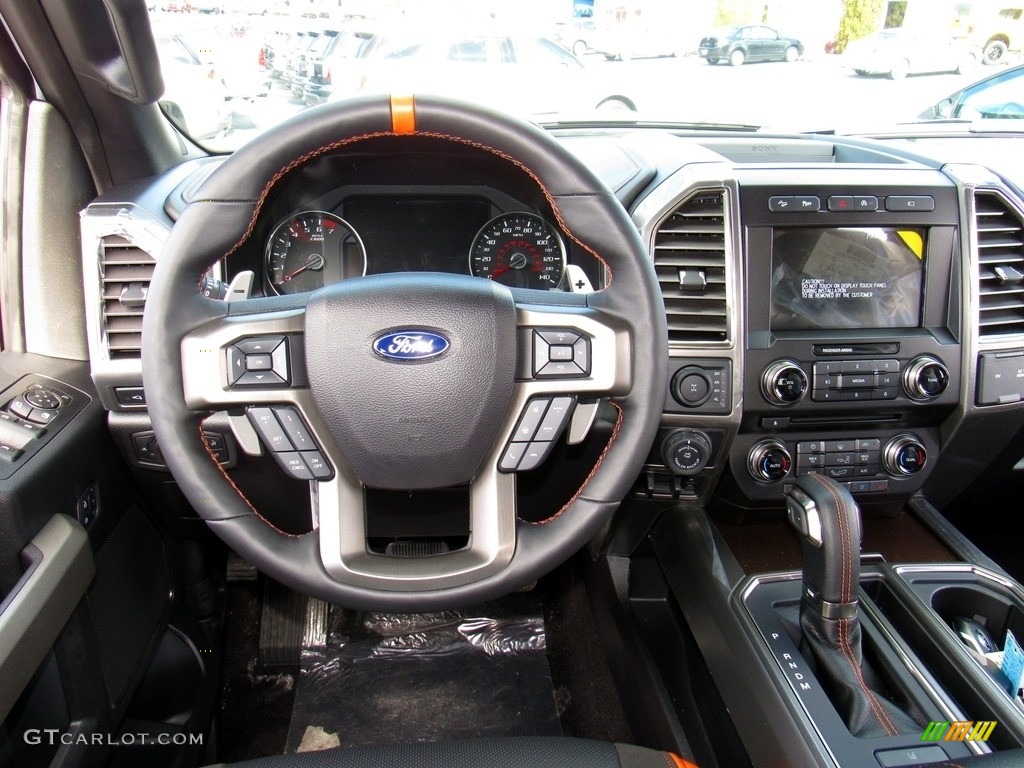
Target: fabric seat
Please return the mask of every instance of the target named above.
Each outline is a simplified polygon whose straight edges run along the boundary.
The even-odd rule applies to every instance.
[[[567,737],[516,737],[512,738],[485,738],[443,742],[330,749],[323,751],[264,757],[228,765],[220,764],[208,768],[394,768],[398,766],[414,766],[418,768],[697,768],[694,764],[673,754],[636,746]]]

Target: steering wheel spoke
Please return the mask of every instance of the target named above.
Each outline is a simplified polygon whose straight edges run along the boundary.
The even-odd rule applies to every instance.
[[[186,406],[194,411],[219,410],[260,403],[295,403],[308,410],[311,404],[304,355],[305,310],[300,308],[254,314],[229,315],[207,322],[184,337],[181,343],[182,379]]]

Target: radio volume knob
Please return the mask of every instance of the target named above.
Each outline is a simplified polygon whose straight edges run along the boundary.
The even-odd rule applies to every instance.
[[[773,363],[766,368],[761,380],[762,392],[767,400],[774,404],[784,406],[794,404],[803,398],[808,388],[808,378],[798,363],[790,360],[781,360]]]
[[[948,369],[941,361],[934,357],[925,355],[913,359],[905,368],[903,374],[903,387],[908,397],[917,401],[926,401],[934,399],[943,393],[948,386],[950,377]]]
[[[896,435],[887,445],[883,453],[883,465],[890,474],[896,476],[908,476],[916,474],[924,468],[927,460],[927,451],[919,438],[910,434]]]
[[[787,476],[792,466],[792,458],[785,444],[777,440],[765,440],[753,446],[748,456],[748,470],[755,480],[762,482],[776,482]]]

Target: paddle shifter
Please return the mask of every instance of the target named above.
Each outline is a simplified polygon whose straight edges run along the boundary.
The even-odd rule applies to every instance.
[[[787,515],[801,536],[803,553],[803,594],[800,606],[800,624],[803,636],[802,649],[814,666],[819,682],[827,692],[852,734],[862,737],[885,736],[913,730],[916,726],[912,720],[877,690],[876,676],[863,665],[857,595],[860,572],[861,518],[859,508],[848,490],[834,481],[821,475],[809,474],[800,477],[787,496]]]

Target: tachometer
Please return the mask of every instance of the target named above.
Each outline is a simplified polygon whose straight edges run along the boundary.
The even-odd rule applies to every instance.
[[[274,293],[287,294],[307,292],[346,278],[365,274],[366,268],[365,250],[361,240],[350,224],[334,214],[318,211],[308,211],[290,216],[277,225],[267,243],[265,268],[267,285]]]
[[[538,215],[522,212],[501,214],[483,226],[475,238],[470,251],[469,266],[471,274],[494,280],[511,287],[557,289],[562,282],[565,270],[566,258],[564,243],[554,227]]]

